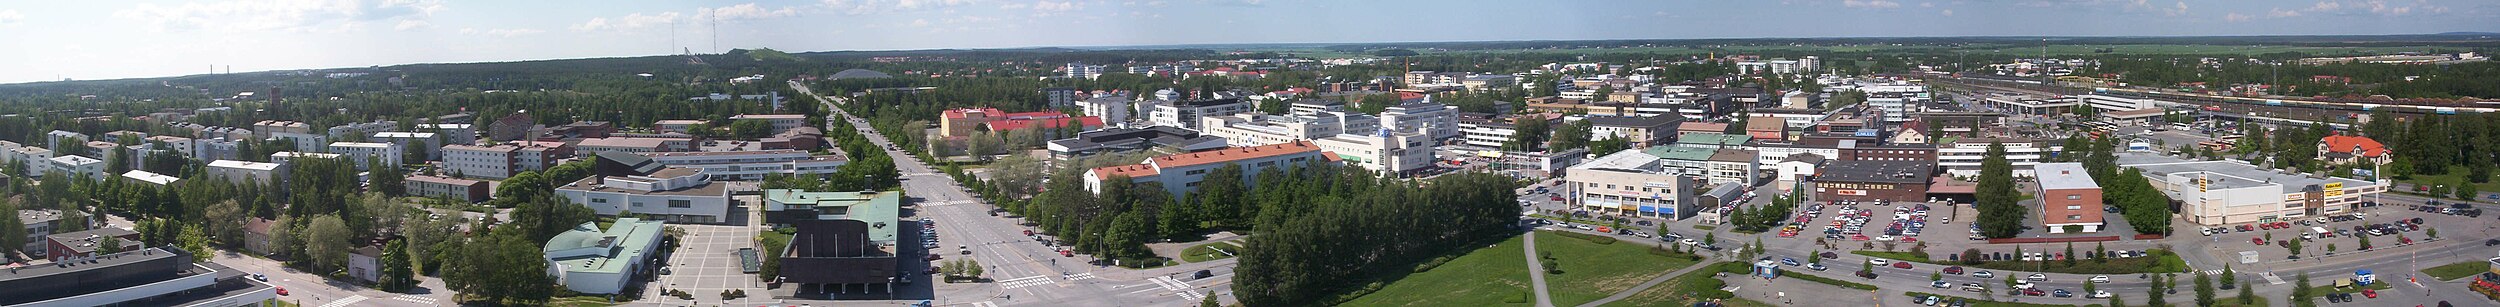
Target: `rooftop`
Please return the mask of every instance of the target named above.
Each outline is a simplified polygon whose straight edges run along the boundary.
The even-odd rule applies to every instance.
[[[1609,127],[1627,127],[1640,128],[1661,127],[1678,122],[1678,118],[1663,116],[1637,117],[1593,116],[1587,119],[1592,126]]]
[[[1708,160],[1717,152],[1713,149],[1696,147],[1676,146],[1654,146],[1640,151],[1662,159],[1688,161],[1701,161]]]
[[[1934,169],[1934,163],[1910,161],[1861,161],[1834,161],[1825,165],[1823,169],[1818,171],[1817,180],[1856,182],[1921,183],[1927,183]]]
[[[776,119],[804,119],[807,115],[799,114],[743,114],[729,117],[734,120],[741,119],[765,119],[769,120]]]
[[[581,140],[576,146],[583,147],[633,148],[657,148],[662,146],[671,141],[685,141],[680,139],[650,138],[616,137],[610,137],[608,138],[594,138]]]
[[[634,265],[630,262],[641,258],[646,244],[657,244],[665,223],[658,221],[647,221],[634,218],[619,218],[605,231],[597,230],[597,222],[585,222],[550,239],[542,249],[553,263],[553,269],[571,272],[621,273]]]
[[[2245,188],[2279,184],[2283,193],[2295,193],[2328,183],[2343,183],[2347,188],[2377,184],[2370,181],[2333,177],[2313,177],[2298,173],[2284,173],[2261,168],[2239,161],[2226,160],[2218,161],[2192,161],[2154,154],[2121,152],[2117,155],[2119,164],[2123,167],[2140,169],[2146,176],[2166,176],[2170,174],[2202,172],[2218,176],[2209,176],[2211,188]]]
[[[2042,163],[2035,166],[2035,172],[2041,189],[2095,189],[2099,188],[2095,181],[2080,163]]]
[[[467,186],[480,183],[482,181],[474,180],[435,176],[419,175],[411,175],[404,180],[408,181],[436,183],[458,186]]]
[[[1685,134],[1679,137],[1675,144],[1682,146],[1713,147],[1724,147],[1741,146],[1752,139],[1749,135],[1733,135],[1714,132],[1694,132],[1696,133]]]
[[[775,202],[793,206],[814,206],[821,215],[840,215],[836,218],[862,221],[870,224],[870,239],[889,244],[896,240],[902,194],[898,192],[817,192],[789,189],[769,189],[764,191],[764,197],[770,202]],[[886,227],[872,227],[876,225],[889,225]]]
[[[1296,141],[1298,142],[1246,147],[1236,147],[1217,150],[1173,155],[1151,158],[1151,162],[1159,167],[1166,168],[1181,167],[1193,165],[1228,162],[1293,154],[1313,153],[1321,150],[1310,141]]]
[[[99,249],[104,237],[129,237],[139,235],[135,231],[119,228],[106,227],[83,231],[53,234],[46,236],[46,240],[62,243],[76,253],[90,253]],[[126,247],[134,247],[139,246],[143,243],[136,240],[118,240]]]
[[[2379,157],[2388,153],[2388,149],[2378,141],[2367,137],[2343,135],[2332,135],[2324,137],[2321,141],[2322,146],[2330,153],[2341,153],[2350,154],[2357,151],[2368,157]]]
[[[134,179],[159,185],[165,185],[181,180],[179,178],[172,176],[154,173],[142,170],[131,170],[121,174],[122,177]]]

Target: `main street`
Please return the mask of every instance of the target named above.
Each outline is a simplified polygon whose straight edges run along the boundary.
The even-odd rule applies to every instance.
[[[1231,259],[1151,269],[1136,270],[1087,264],[1088,256],[1062,257],[1056,249],[1024,235],[1023,221],[1004,215],[992,216],[993,206],[975,197],[949,177],[929,167],[868,126],[868,122],[841,109],[839,98],[818,95],[801,83],[794,82],[790,85],[801,94],[818,97],[840,120],[847,121],[873,144],[886,149],[895,162],[907,200],[910,219],[925,218],[935,222],[940,246],[928,250],[948,260],[969,257],[983,265],[987,283],[935,283],[933,304],[985,306],[1123,306],[1193,304],[1210,292],[1222,295],[1229,292]],[[1212,270],[1217,276],[1203,280],[1191,280],[1189,275],[1199,270]]]

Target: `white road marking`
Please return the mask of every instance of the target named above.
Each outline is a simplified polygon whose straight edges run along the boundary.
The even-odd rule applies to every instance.
[[[338,307],[349,306],[367,299],[368,297],[357,295],[351,295],[351,296],[327,303],[319,306],[322,307]]]
[[[1055,283],[1055,281],[1044,276],[1030,276],[1026,277],[1004,280],[1000,281],[999,283],[1003,289],[1014,289],[1033,286],[1046,285]]]
[[[436,305],[438,300],[426,297],[411,295],[403,295],[393,297],[391,299],[426,305]]]
[[[1077,274],[1065,275],[1064,278],[1069,281],[1074,281],[1097,278],[1093,273],[1087,272],[1089,273],[1081,273]]]
[[[1205,297],[1203,294],[1187,291],[1175,292],[1188,301],[1199,301]]]

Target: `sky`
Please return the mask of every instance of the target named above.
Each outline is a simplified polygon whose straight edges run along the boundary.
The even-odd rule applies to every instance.
[[[2012,36],[2134,36],[2416,34],[2465,31],[2500,32],[2500,0],[1956,0],[1568,0],[1546,1],[1454,0],[822,0],[657,1],[230,0],[197,1],[10,1],[0,6],[1,56],[0,83],[176,76],[230,69],[235,72],[444,63],[658,55],[761,47],[793,52],[851,50],[1257,43],[1339,43],[1449,41],[1797,37]]]

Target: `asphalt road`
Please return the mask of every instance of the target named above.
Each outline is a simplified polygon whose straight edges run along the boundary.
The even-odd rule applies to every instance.
[[[993,206],[977,199],[947,176],[918,161],[908,152],[889,149],[888,155],[894,157],[907,200],[908,219],[926,218],[936,223],[939,247],[931,250],[946,259],[972,258],[984,266],[986,282],[974,283],[934,284],[934,304],[982,306],[1130,306],[1194,304],[1210,292],[1222,296],[1230,292],[1229,284],[1231,260],[1187,264],[1153,269],[1136,270],[1087,264],[1089,255],[1061,256],[1056,249],[1023,234],[1029,228],[1013,217],[989,215]],[[890,149],[893,143],[869,127],[865,121],[829,104],[841,120],[849,121],[874,144]],[[1217,276],[1195,281],[1187,274],[1206,269]],[[804,94],[815,95],[802,84],[792,85]]]

